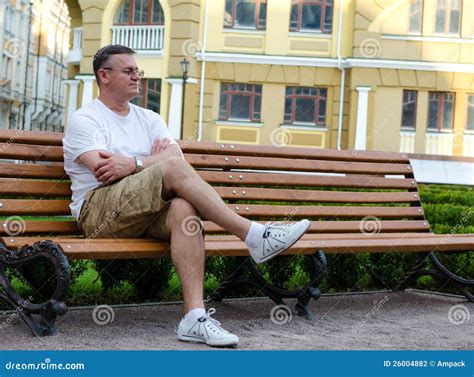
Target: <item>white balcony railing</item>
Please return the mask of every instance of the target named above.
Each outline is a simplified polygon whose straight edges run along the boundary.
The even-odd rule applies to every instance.
[[[453,133],[444,133],[426,132],[426,140],[425,153],[427,154],[444,155],[453,156]]]
[[[415,149],[415,140],[416,132],[414,131],[400,131],[400,152],[405,153],[414,153]]]
[[[78,27],[73,29],[73,44],[71,49],[67,57],[67,62],[70,64],[80,64],[80,62],[82,58],[82,27]]]
[[[470,157],[474,157],[474,134],[466,134],[465,132],[463,139],[463,156]]]
[[[112,44],[119,44],[124,45],[138,51],[161,51],[163,48],[164,30],[164,26],[153,26],[148,25],[144,26],[112,26]]]

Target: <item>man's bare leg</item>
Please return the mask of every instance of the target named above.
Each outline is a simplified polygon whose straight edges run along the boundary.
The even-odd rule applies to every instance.
[[[205,218],[216,223],[242,240],[246,238],[251,222],[232,211],[223,201],[216,191],[207,183],[201,179],[191,165],[181,158],[177,157],[170,157],[163,161],[161,170],[163,179],[162,190],[162,197],[166,200],[177,196],[185,199]]]
[[[177,198],[172,200],[168,214],[168,219],[169,231],[171,235],[171,253],[172,261],[177,270],[180,280],[182,289],[184,305],[184,314],[188,313],[191,309],[204,308],[203,297],[204,263],[205,259],[204,242],[201,232],[185,233],[185,229],[183,229],[183,220],[190,216],[196,216],[197,212],[191,204],[182,198]]]

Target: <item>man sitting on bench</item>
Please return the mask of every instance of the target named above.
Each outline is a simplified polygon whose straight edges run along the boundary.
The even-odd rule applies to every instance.
[[[292,246],[309,228],[310,222],[306,219],[293,224],[261,224],[247,220],[231,210],[212,187],[202,180],[192,167],[184,159],[181,150],[168,131],[162,118],[156,113],[130,103],[131,99],[139,95],[139,82],[145,72],[138,69],[132,49],[119,45],[110,45],[98,50],[93,59],[93,69],[101,93],[98,97],[71,115],[63,140],[65,169],[72,181],[72,199],[71,210],[85,236],[92,238],[155,238],[170,240],[172,261],[178,272],[182,288],[185,314],[178,327],[178,339],[184,341],[203,342],[211,346],[236,346],[239,341],[238,337],[223,329],[218,321],[212,318],[214,310],[204,311],[203,290],[205,249],[202,231],[190,232],[189,227],[201,227],[198,214],[222,227],[245,242],[254,261],[260,263],[267,261]]]

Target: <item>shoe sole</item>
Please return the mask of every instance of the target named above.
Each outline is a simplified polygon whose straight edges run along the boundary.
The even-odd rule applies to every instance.
[[[213,347],[233,347],[238,346],[238,342],[232,342],[206,341],[200,338],[182,336],[177,338],[179,341],[197,343],[203,343]]]
[[[294,244],[300,240],[302,236],[306,233],[309,228],[311,224],[311,221],[308,221],[308,225],[307,226],[302,233],[300,237],[297,238],[294,242],[284,249],[281,250],[273,253],[258,261],[256,264],[261,264],[277,256],[287,250],[291,248]]]

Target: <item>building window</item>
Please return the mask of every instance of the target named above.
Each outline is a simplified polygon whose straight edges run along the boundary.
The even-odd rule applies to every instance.
[[[224,25],[225,28],[243,28],[264,30],[266,26],[266,0],[226,0],[225,4]]]
[[[402,128],[406,128],[415,129],[416,110],[417,98],[417,91],[405,90],[403,92],[403,98],[402,121]]]
[[[450,34],[459,34],[460,28],[461,12],[462,0],[437,0],[436,17],[435,30],[437,33]]]
[[[139,87],[139,96],[135,97],[131,102],[137,105],[153,111],[159,113],[160,111],[161,87],[161,79],[141,79]]]
[[[164,25],[164,15],[163,10],[158,0],[124,0],[116,13],[115,22],[113,23],[120,25]]]
[[[420,34],[422,30],[421,31],[422,25],[422,18],[423,0],[412,0],[410,4],[409,28],[409,33],[415,33]]]
[[[235,83],[222,83],[221,87],[219,115],[219,120],[231,120],[255,122],[260,122],[261,118],[261,107],[262,85],[258,85]]]
[[[448,93],[431,92],[429,95],[429,103],[428,126],[428,130],[435,130],[439,131],[444,130],[452,130],[453,126],[453,118],[454,98],[454,94]]]
[[[309,31],[327,33],[331,33],[332,29],[333,7],[333,0],[315,0],[311,1],[305,0],[292,0],[290,22],[290,31]]]
[[[319,88],[291,87],[287,87],[285,99],[285,108],[284,123],[287,124],[313,125],[324,127],[326,126],[326,111],[327,89]]]
[[[468,95],[468,112],[467,119],[466,130],[473,131],[474,131],[474,94],[470,94],[472,95]]]

